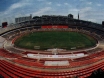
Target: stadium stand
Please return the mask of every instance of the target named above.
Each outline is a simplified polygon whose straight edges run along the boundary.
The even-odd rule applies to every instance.
[[[99,24],[88,21],[81,20],[77,19],[73,19],[69,18],[66,16],[43,16],[45,15],[38,17],[33,17],[33,19],[29,21],[24,22],[17,24],[13,24],[15,25],[4,28],[0,29],[0,36],[6,39],[3,46],[0,50],[0,78],[101,78],[102,75],[103,77],[104,69],[104,47],[103,49],[104,44],[103,42],[104,36],[103,34],[104,30],[103,26]],[[15,40],[23,36],[33,32],[40,32],[43,31],[59,31],[78,32],[86,34],[93,37],[97,41],[97,45],[93,46],[95,47],[81,49],[73,51],[65,50],[64,50],[61,52],[57,53],[57,57],[59,55],[63,57],[66,55],[70,55],[71,54],[76,55],[82,53],[87,56],[77,58],[73,58],[75,59],[69,58],[30,58],[26,55],[29,54],[39,54],[47,56],[50,55],[50,56],[54,55],[49,51],[34,50],[30,50],[16,47],[14,44]],[[48,66],[44,64],[48,61],[54,62],[52,64],[55,62],[64,61],[65,63],[67,60],[69,65],[54,65]]]

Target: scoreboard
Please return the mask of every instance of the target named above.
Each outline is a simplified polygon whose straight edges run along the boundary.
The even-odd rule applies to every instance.
[[[3,28],[7,27],[8,23],[6,22],[2,22],[2,28]]]

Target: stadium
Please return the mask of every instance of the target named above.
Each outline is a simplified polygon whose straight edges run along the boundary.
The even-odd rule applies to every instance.
[[[34,16],[31,20],[22,22],[15,24],[11,27],[2,28],[0,31],[0,77],[3,78],[96,78],[92,76],[94,75],[98,78],[103,75],[104,65],[104,26],[90,21],[80,20],[78,15],[78,19],[74,19],[72,14],[67,15],[69,16],[54,15],[50,15]],[[100,73],[100,76],[95,74]]]

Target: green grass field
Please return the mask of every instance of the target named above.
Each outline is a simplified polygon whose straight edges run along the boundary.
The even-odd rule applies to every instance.
[[[96,40],[93,38],[87,35],[81,33],[73,32],[61,32],[55,31],[51,31],[49,32],[37,32],[31,33],[16,40],[14,44],[18,47],[24,48],[31,49],[36,49],[36,46],[40,46],[40,50],[45,50],[51,48],[60,48],[69,50],[73,48],[79,49],[82,48],[88,48],[93,46],[96,45]],[[34,47],[35,45],[35,48]]]

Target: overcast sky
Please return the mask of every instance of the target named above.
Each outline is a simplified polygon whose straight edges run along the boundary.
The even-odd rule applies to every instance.
[[[34,16],[49,15],[64,15],[66,16],[71,13],[72,14],[74,15],[74,18],[78,18],[77,17],[79,11],[79,15],[80,19],[100,23],[104,20],[104,0],[0,0],[0,23],[6,21],[10,23],[13,23],[15,18],[17,17],[28,16],[31,14]]]

